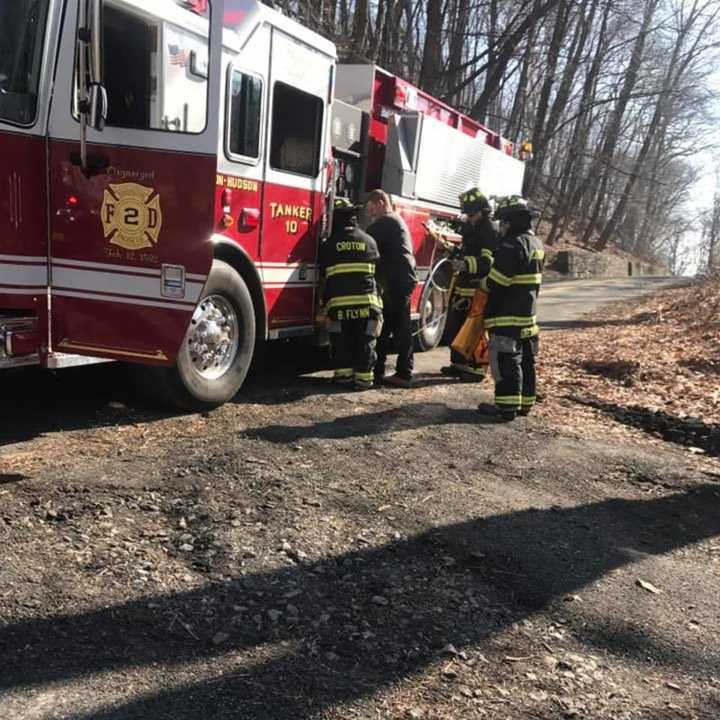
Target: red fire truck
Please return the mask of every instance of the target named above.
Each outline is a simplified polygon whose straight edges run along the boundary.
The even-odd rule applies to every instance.
[[[422,281],[413,301],[422,349],[436,346],[442,333],[443,298],[428,280],[437,256],[423,223],[455,217],[458,193],[477,183],[488,195],[520,192],[524,169],[506,140],[399,78],[371,65],[338,65],[335,45],[266,5],[250,0],[17,0],[0,4],[0,369],[35,364],[51,369],[116,359],[146,365],[156,391],[179,407],[213,406],[236,394],[258,349],[267,340],[317,335],[318,247],[328,223],[328,198],[337,191],[358,200],[374,186],[388,191],[411,228]]]

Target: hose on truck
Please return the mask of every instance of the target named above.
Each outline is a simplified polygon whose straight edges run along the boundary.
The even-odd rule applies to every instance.
[[[437,282],[439,270],[450,264],[450,258],[446,257],[441,259],[438,263],[431,267],[431,271],[427,281],[428,288],[424,291],[423,296],[427,293],[433,292],[433,290],[438,290],[443,295],[452,293],[457,275],[454,271],[451,274],[451,280],[447,287],[445,287]],[[434,329],[444,322],[449,313],[449,309],[443,312],[432,322],[420,328],[413,335],[414,338],[429,329]],[[435,251],[433,249],[433,255],[430,263],[434,262]]]

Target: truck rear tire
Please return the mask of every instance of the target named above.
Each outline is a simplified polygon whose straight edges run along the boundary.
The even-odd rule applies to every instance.
[[[164,403],[176,409],[194,411],[213,409],[232,399],[242,386],[252,362],[255,347],[256,329],[254,306],[246,283],[237,271],[224,261],[215,259],[202,297],[195,311],[173,368],[152,368],[158,382],[156,390]]]
[[[446,294],[431,284],[424,287],[419,307],[418,331],[415,337],[417,350],[421,352],[431,351],[439,346],[444,334],[446,322]]]

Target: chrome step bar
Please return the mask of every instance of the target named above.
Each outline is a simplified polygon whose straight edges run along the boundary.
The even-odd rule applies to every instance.
[[[53,352],[48,355],[46,367],[53,370],[60,369],[115,362],[115,360],[104,358]]]
[[[30,354],[14,355],[12,345],[13,333],[33,331],[36,326],[36,318],[0,314],[0,369],[24,367],[41,365],[40,355],[36,352]],[[55,352],[50,352],[43,364],[49,369],[53,370],[104,363],[114,361],[108,359]]]

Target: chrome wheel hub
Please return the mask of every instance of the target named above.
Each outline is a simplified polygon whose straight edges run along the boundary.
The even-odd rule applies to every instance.
[[[433,338],[440,331],[439,324],[443,310],[442,295],[433,288],[427,295],[422,306],[422,326],[427,336]]]
[[[210,295],[202,300],[194,312],[187,340],[187,348],[194,370],[202,377],[209,380],[217,379],[226,373],[232,364],[239,346],[239,325],[237,315],[233,306],[227,299],[219,295]]]
[[[435,318],[435,309],[433,301],[431,296],[429,296],[426,301],[424,305],[423,312],[423,320],[426,322]]]

